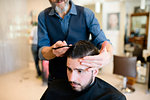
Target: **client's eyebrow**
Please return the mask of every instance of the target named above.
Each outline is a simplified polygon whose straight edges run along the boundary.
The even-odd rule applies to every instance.
[[[86,70],[90,68],[93,68],[91,67],[87,67],[85,68],[76,68],[73,70]]]
[[[67,66],[67,69],[72,70],[85,70],[89,67],[85,68],[79,68],[71,69],[71,68]]]

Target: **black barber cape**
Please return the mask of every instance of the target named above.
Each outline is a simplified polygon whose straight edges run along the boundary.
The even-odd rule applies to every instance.
[[[47,89],[41,98],[41,100],[126,100],[126,97],[116,89],[112,86],[104,81],[98,78],[96,78],[93,84],[88,88],[80,92],[77,92],[73,90],[72,89],[68,82],[66,81],[68,80],[53,80],[49,85]]]

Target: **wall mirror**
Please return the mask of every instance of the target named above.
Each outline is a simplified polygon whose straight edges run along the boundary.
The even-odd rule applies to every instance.
[[[129,41],[135,44],[140,46],[142,49],[146,49],[147,47],[148,30],[149,22],[149,13],[134,13],[136,14],[131,14],[131,23],[130,32],[130,36]]]

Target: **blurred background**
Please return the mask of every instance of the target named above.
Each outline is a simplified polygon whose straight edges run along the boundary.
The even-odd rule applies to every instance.
[[[31,44],[30,35],[35,23],[37,23],[37,18],[39,13],[46,8],[50,6],[49,0],[0,0],[0,91],[0,100],[39,100],[42,95],[48,86],[44,84],[43,78],[36,77],[36,72],[33,57],[31,51]],[[128,57],[137,56],[137,67],[136,69],[137,73],[136,78],[127,78],[132,80],[127,82],[132,85],[136,90],[132,93],[124,93],[128,100],[132,100],[134,99],[139,100],[143,99],[144,100],[149,100],[150,96],[149,89],[149,67],[150,45],[150,27],[149,23],[150,13],[150,0],[72,0],[75,4],[83,6],[91,9],[94,13],[100,24],[100,26],[103,30],[108,39],[111,41],[114,49],[114,55],[124,56]],[[113,71],[114,69],[114,63],[113,59],[110,64],[102,68],[98,76],[111,84],[120,90],[120,85],[122,82],[122,77],[115,75]],[[40,65],[41,71],[43,65],[40,61]]]

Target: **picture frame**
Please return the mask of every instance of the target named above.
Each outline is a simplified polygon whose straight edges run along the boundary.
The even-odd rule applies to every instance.
[[[108,13],[107,18],[107,30],[119,30],[120,28],[120,13]]]

